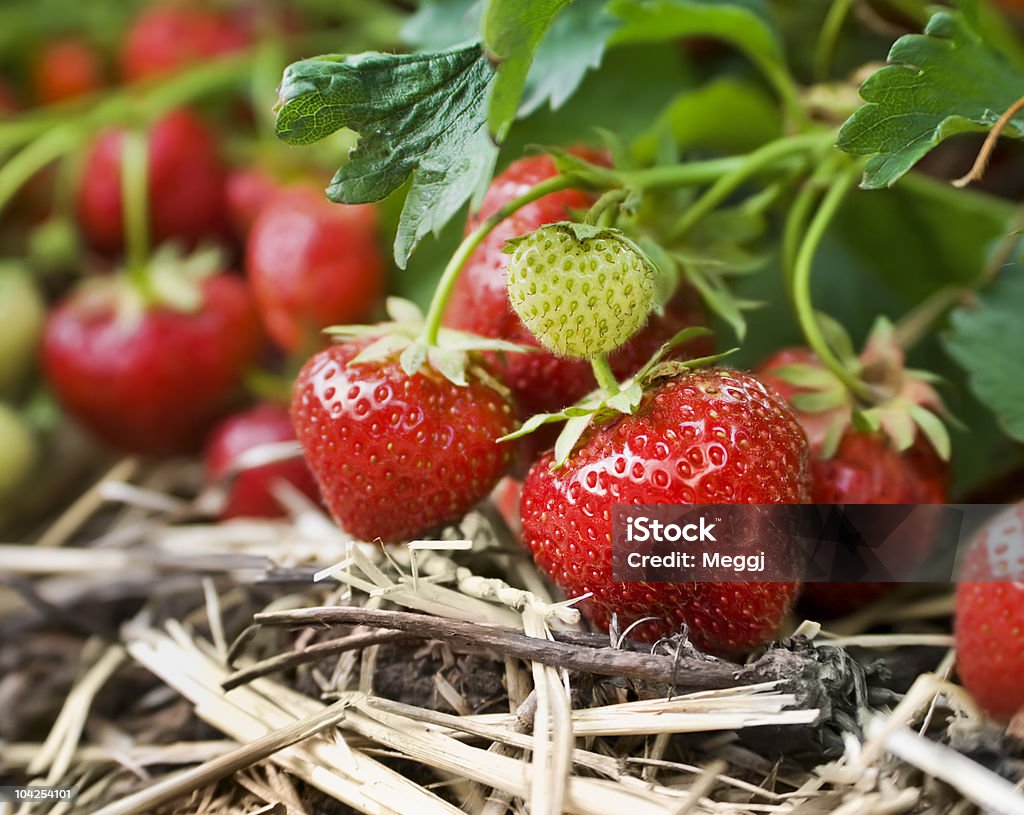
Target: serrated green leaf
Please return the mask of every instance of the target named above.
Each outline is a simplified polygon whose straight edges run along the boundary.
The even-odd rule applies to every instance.
[[[292,144],[309,144],[345,126],[360,132],[359,144],[336,174],[328,191],[330,199],[345,203],[365,203],[381,200],[412,178],[397,231],[394,250],[396,263],[403,268],[417,242],[429,232],[437,232],[490,177],[498,151],[486,128],[487,97],[494,73],[480,46],[473,44],[444,51],[407,55],[371,53],[350,57],[335,55],[300,61],[287,67],[282,83],[277,121],[277,136]]]
[[[521,60],[509,59],[500,64],[498,85],[509,83],[508,96],[497,85],[494,91],[508,107],[501,112],[523,119],[546,104],[556,111],[571,97],[588,71],[600,65],[607,39],[617,29],[618,21],[604,10],[605,0],[565,0],[569,5],[550,19],[532,18],[533,7],[518,1],[488,4],[480,0],[425,0],[403,28],[403,39],[421,51],[445,49],[478,38],[486,7],[489,14],[502,17],[524,41],[511,44],[523,49]],[[525,82],[517,89],[511,85],[520,81],[524,64],[527,69]],[[521,14],[529,20],[525,26],[519,26],[516,17]],[[530,43],[535,39],[535,51],[529,51]]]
[[[1024,442],[1024,365],[1021,354],[1024,343],[1024,271],[1019,264],[1004,270],[1001,278],[971,306],[955,309],[950,318],[951,328],[944,340],[947,351],[966,373],[970,390],[995,415],[1002,430],[1012,438]]]
[[[517,114],[519,118],[527,116],[546,104],[553,110],[559,109],[573,94],[588,71],[600,65],[607,40],[619,26],[620,22],[605,11],[606,0],[572,0],[566,9],[557,15],[540,42],[528,74]]]
[[[1024,94],[1024,74],[976,30],[965,13],[944,9],[934,14],[922,35],[907,35],[896,41],[889,54],[889,64],[871,76],[860,89],[866,103],[846,122],[839,133],[838,146],[850,154],[871,156],[865,168],[862,187],[873,189],[892,185],[937,144],[955,134],[989,130],[1004,112]],[[1024,116],[1014,117],[1003,132],[1007,137],[1024,138]]]

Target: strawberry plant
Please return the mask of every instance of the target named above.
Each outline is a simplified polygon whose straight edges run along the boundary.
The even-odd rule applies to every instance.
[[[0,721],[18,780],[81,782],[94,809],[124,792],[120,812],[158,812],[186,793],[209,811],[333,810],[336,801],[363,812],[671,812],[686,809],[946,811],[1019,805],[1023,601],[1014,570],[1024,492],[1024,148],[1024,16],[1009,0],[506,0],[219,0],[39,0],[0,9],[0,538],[40,543],[0,552],[0,665],[32,671],[3,684],[16,726]],[[895,561],[919,572],[851,583],[843,574],[617,580],[622,514],[651,505],[727,515],[743,504],[812,523],[818,506],[889,505],[905,541]],[[158,711],[170,688],[189,702],[181,710],[246,746],[196,742],[200,766],[149,786],[142,779],[183,758],[133,740],[181,718]],[[936,519],[1001,501],[1013,506],[976,532],[959,585],[924,583],[947,565],[933,544],[953,545]],[[126,653],[167,687],[129,680],[141,704],[110,714],[104,693]],[[74,705],[40,713],[18,696],[43,678],[79,683]],[[786,530],[757,520],[743,530],[750,554],[793,562]],[[74,654],[61,672],[33,657],[24,632],[81,636],[41,650]],[[422,784],[379,760],[379,748],[440,772],[444,784]],[[119,733],[117,763],[140,771],[104,777],[110,742],[73,748],[97,734]],[[856,538],[828,508],[828,543]],[[729,764],[684,781],[697,761]],[[728,742],[673,733],[729,731]],[[98,627],[79,611],[103,608]]]

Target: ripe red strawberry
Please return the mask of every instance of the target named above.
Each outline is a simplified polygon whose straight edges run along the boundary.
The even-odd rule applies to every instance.
[[[823,458],[823,450],[828,426],[844,409],[816,412],[804,412],[794,409],[808,437],[811,456],[811,502],[822,504],[911,504],[944,503],[948,500],[947,491],[948,467],[920,434],[910,449],[899,453],[882,432],[872,433],[858,431],[852,427],[846,428],[833,455]],[[879,598],[898,584],[890,583],[865,582],[861,583],[808,583],[803,586],[802,598],[815,613],[829,618],[850,613]],[[792,365],[822,366],[810,349],[799,347],[780,350],[760,366],[759,375],[789,401],[806,391],[773,375],[773,371]],[[919,539],[924,549],[929,541],[927,535],[923,533]]]
[[[371,341],[364,339],[327,348],[314,356],[300,373],[295,388],[291,414],[296,431],[327,506],[344,530],[361,539],[401,542],[458,519],[489,493],[509,465],[513,446],[495,441],[513,429],[512,407],[507,398],[470,369],[467,386],[456,386],[426,366],[410,378],[395,359],[349,364]]]
[[[174,73],[192,64],[218,57],[243,49],[250,44],[251,36],[235,19],[223,13],[205,8],[168,5],[155,5],[143,11],[133,22],[124,40],[120,54],[121,72],[124,79],[130,81]]]
[[[1004,511],[984,527],[972,541],[960,578],[956,598],[955,627],[958,673],[964,685],[987,712],[996,718],[1008,720],[1024,707],[1024,684],[1020,681],[1024,668],[1024,576],[1024,503],[1019,503]],[[997,582],[997,578],[1005,578],[1005,582]]]
[[[232,476],[225,506],[219,515],[221,520],[242,517],[281,517],[287,514],[273,494],[273,487],[277,481],[287,481],[315,501],[319,501],[319,491],[306,463],[300,458],[293,458],[238,470],[239,458],[252,449],[277,442],[294,441],[295,434],[288,412],[285,408],[271,403],[262,403],[222,420],[212,431],[205,444],[204,461],[207,478],[210,482]]]
[[[67,37],[46,43],[34,59],[32,67],[32,83],[36,100],[43,105],[52,104],[86,96],[99,90],[104,85],[104,69],[100,53],[90,42],[78,37]]]
[[[222,234],[225,226],[224,184],[226,170],[219,156],[217,138],[193,113],[179,109],[159,120],[151,129],[149,135],[148,185],[149,220],[152,240],[158,242],[173,238],[190,245],[203,238]],[[87,158],[77,193],[77,209],[80,223],[89,242],[99,251],[114,252],[122,248],[124,231],[121,183],[123,131],[111,130],[99,135]]]
[[[802,503],[807,500],[807,444],[803,431],[785,403],[751,374],[708,368],[656,383],[644,396],[636,411],[588,429],[564,467],[551,471],[551,452],[536,461],[524,484],[522,498],[523,536],[540,568],[569,596],[594,595],[579,605],[588,618],[606,630],[614,612],[622,629],[649,615],[662,619],[633,628],[633,635],[646,640],[674,634],[686,623],[692,640],[700,647],[717,654],[732,655],[747,651],[771,638],[797,593],[796,583],[617,583],[612,580],[611,509],[616,504]]]
[[[375,235],[376,211],[372,206],[353,206],[331,203],[321,190],[304,184],[284,189],[263,208],[252,227],[247,245],[247,271],[262,319],[271,337],[283,348],[292,350],[317,344],[321,329],[331,324],[359,322],[367,318],[381,299],[384,287],[384,262]]]
[[[228,175],[225,188],[225,197],[229,224],[236,238],[243,242],[247,240],[252,227],[263,208],[280,190],[281,186],[273,175],[260,167],[253,166],[234,169]]]
[[[261,348],[261,331],[245,282],[236,277],[222,274],[207,278],[201,284],[202,303],[196,312],[184,312],[157,305],[135,312],[121,307],[125,300],[124,283],[115,279],[79,289],[49,315],[44,334],[42,359],[49,383],[67,411],[109,444],[128,451],[152,454],[180,453],[197,448],[213,422],[227,409],[240,387],[244,369],[254,362]]]
[[[444,323],[452,328],[539,348],[538,342],[511,308],[506,285],[506,273],[510,256],[503,251],[507,240],[532,232],[542,225],[571,219],[573,211],[586,209],[594,202],[591,196],[581,191],[567,190],[548,195],[524,207],[498,225],[477,248],[461,272],[445,312]],[[562,358],[542,349],[532,354],[510,354],[491,362],[512,392],[521,416],[556,411],[579,400],[597,386],[589,362]],[[631,375],[666,341],[684,328],[705,323],[697,298],[685,288],[666,306],[664,316],[655,315],[635,338],[610,356],[611,368],[619,379]],[[513,163],[493,181],[480,208],[467,223],[467,233],[508,202],[558,172],[550,155],[526,157]],[[710,341],[703,337],[680,348],[686,355],[699,356],[711,353]],[[592,151],[576,150],[593,163],[603,163],[604,157]]]

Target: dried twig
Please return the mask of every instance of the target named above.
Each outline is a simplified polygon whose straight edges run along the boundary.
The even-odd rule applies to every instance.
[[[236,672],[227,677],[221,686],[227,691],[247,683],[258,677],[281,671],[350,651],[358,651],[371,646],[412,639],[418,639],[417,635],[399,631],[383,630],[357,634],[317,643],[299,650],[287,652],[261,661]]]
[[[539,663],[602,676],[620,676],[668,685],[674,680],[678,686],[699,689],[714,689],[740,686],[783,677],[763,675],[755,666],[740,666],[729,662],[685,656],[681,658],[607,648],[599,649],[575,644],[530,637],[515,629],[482,625],[429,615],[358,607],[323,607],[257,614],[253,620],[260,625],[286,626],[363,624],[407,632],[421,637],[485,649]]]

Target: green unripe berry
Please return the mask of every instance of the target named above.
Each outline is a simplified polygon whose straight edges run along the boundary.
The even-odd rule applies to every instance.
[[[44,303],[29,273],[17,265],[4,263],[0,267],[0,397],[14,395],[21,387],[28,371],[34,362],[45,316]]]
[[[646,323],[657,297],[656,269],[636,245],[617,230],[570,223],[560,223],[545,226],[511,243],[513,254],[508,266],[507,285],[511,305],[518,316],[542,346],[561,356],[590,359],[618,348],[634,336]]]
[[[8,496],[23,483],[33,468],[37,457],[37,446],[34,434],[31,429],[19,414],[6,404],[0,402],[0,497]]]

